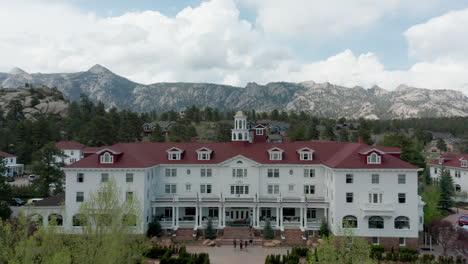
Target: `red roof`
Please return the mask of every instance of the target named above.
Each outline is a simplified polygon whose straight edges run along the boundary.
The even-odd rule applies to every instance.
[[[86,146],[78,142],[74,141],[60,141],[55,144],[56,148],[63,150],[70,149],[76,150],[77,149],[81,149]]]
[[[100,147],[84,147],[82,150],[83,153],[96,153],[100,151],[101,150],[108,148],[110,148],[110,146],[104,146]]]
[[[430,164],[435,165],[453,167],[463,168],[468,169],[467,167],[461,167],[461,159],[468,160],[468,154],[443,154],[445,155],[440,155],[439,158],[432,159],[430,162]],[[440,157],[444,159],[443,165],[439,163],[439,159]]]
[[[114,151],[123,153],[117,162],[113,164],[100,164],[98,154],[94,154],[66,167],[69,168],[145,168],[160,164],[218,164],[235,157],[241,155],[258,163],[263,164],[323,164],[330,167],[337,168],[394,168],[417,169],[417,167],[405,162],[390,154],[383,154],[381,164],[376,164],[368,165],[360,153],[374,148],[386,152],[387,148],[369,146],[364,144],[343,142],[327,141],[308,141],[306,142],[266,143],[238,144],[241,142],[205,143],[198,142],[190,143],[154,143],[150,142],[122,143],[117,144],[107,148]],[[312,161],[308,160],[300,160],[297,151],[305,147],[314,150],[314,158]],[[184,151],[181,160],[168,160],[168,155],[166,151],[175,147]],[[279,148],[284,151],[282,160],[269,160],[268,150],[273,148]],[[211,160],[198,160],[198,156],[196,150],[205,147],[213,151],[211,155]],[[391,148],[391,152],[399,151],[399,149]]]
[[[17,156],[4,152],[0,151],[0,156],[4,158],[10,158],[15,157]]]

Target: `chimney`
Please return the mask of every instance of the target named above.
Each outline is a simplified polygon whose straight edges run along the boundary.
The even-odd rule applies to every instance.
[[[359,144],[363,144],[364,142],[363,137],[361,136],[358,137],[358,142]]]
[[[197,142],[197,138],[195,137],[191,137],[191,142],[193,143]]]
[[[285,143],[290,143],[291,142],[291,138],[289,137],[283,137],[282,142]]]

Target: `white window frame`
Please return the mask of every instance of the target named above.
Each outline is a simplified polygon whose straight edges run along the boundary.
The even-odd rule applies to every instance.
[[[100,156],[100,160],[101,164],[113,164],[114,162],[114,156],[109,153],[110,152],[107,152],[105,153]]]
[[[455,178],[461,178],[461,171],[457,170],[455,170]]]
[[[468,167],[468,160],[462,159],[461,162],[461,167]]]
[[[126,173],[126,183],[133,183],[134,181],[134,174],[132,173]]]
[[[294,184],[289,184],[288,187],[288,191],[290,192],[294,192]]]
[[[165,176],[168,177],[176,177],[177,175],[177,169],[175,168],[165,168]]]
[[[256,131],[256,135],[264,135],[264,129],[262,128],[257,128]]]
[[[248,195],[250,190],[250,188],[248,184],[232,184],[234,185],[230,185],[230,194],[233,195],[239,196],[242,195]]]
[[[346,192],[345,196],[346,202],[347,203],[354,203],[354,193],[352,192]],[[350,197],[351,198],[351,202],[348,202],[348,198]]]
[[[367,156],[367,164],[381,164],[381,156],[374,152],[372,153],[371,154]]]
[[[370,205],[371,204],[381,204],[383,200],[383,193],[379,192],[369,192],[368,196]]]
[[[354,175],[349,173],[345,175],[345,183],[347,184],[353,184],[354,182]],[[348,183],[348,179],[350,179],[352,180]],[[348,177],[349,176],[351,177]]]
[[[84,202],[84,192],[82,191],[78,191],[77,193],[76,191],[76,196],[75,201],[78,203]],[[80,202],[78,199],[78,197],[82,197]],[[79,195],[80,194],[82,195]]]
[[[267,177],[270,178],[279,178],[280,175],[279,170],[278,168],[268,168],[267,171]]]
[[[305,168],[304,171],[304,177],[307,178],[314,178],[316,174],[315,173],[315,169],[313,168]]]
[[[406,246],[406,238],[404,237],[399,237],[399,246],[404,246],[402,247]],[[402,242],[403,239],[403,244]]]
[[[84,173],[77,173],[77,183],[84,183],[85,179],[84,180],[85,176]],[[80,177],[81,175],[81,181],[79,181]]]
[[[186,193],[187,192],[191,192],[191,185],[192,184],[189,183],[185,184]]]
[[[232,174],[233,178],[246,178],[247,176],[247,168],[232,168]]]
[[[406,184],[406,174],[398,174],[398,184]]]
[[[279,194],[280,191],[279,184],[268,184],[267,187],[267,193],[270,194]]]
[[[300,160],[313,160],[313,155],[311,151],[301,151],[300,154]]]
[[[201,168],[200,171],[200,176],[203,177],[212,177],[212,168]]]
[[[305,184],[303,190],[304,188],[304,194],[307,195],[315,195],[315,185],[309,184]]]
[[[372,237],[371,243],[373,244],[371,245],[380,245],[380,238],[378,237]],[[376,243],[375,241],[374,243],[374,239],[377,239]]]
[[[280,151],[274,151],[270,152],[270,160],[282,160],[282,152]]]
[[[175,184],[165,184],[165,194],[173,194],[177,193],[177,185]]]
[[[203,194],[211,194],[213,193],[212,184],[200,184],[200,193]]]
[[[110,177],[109,173],[101,173],[101,183],[105,183],[108,182]],[[104,177],[104,175],[107,175],[107,177]],[[107,180],[104,180],[105,179]]]
[[[406,193],[398,193],[397,196],[397,200],[398,204],[405,204],[407,203],[407,198]],[[404,203],[400,202],[400,195],[404,200],[404,202],[402,202]]]
[[[380,175],[378,174],[371,174],[371,184],[380,184]]]

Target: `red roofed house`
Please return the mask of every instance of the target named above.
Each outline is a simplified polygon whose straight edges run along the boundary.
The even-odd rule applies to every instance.
[[[4,152],[0,151],[0,155],[4,160],[6,168],[6,172],[0,172],[0,175],[4,175],[10,177],[14,177],[18,175],[22,175],[24,170],[24,165],[22,164],[17,164],[17,156]]]
[[[55,144],[56,148],[62,150],[66,156],[65,158],[61,158],[60,161],[58,157],[56,158],[56,162],[63,162],[67,165],[74,163],[78,161],[83,158],[83,154],[82,151],[85,146],[82,144],[78,142],[74,141],[60,141]]]
[[[366,237],[372,244],[381,244],[387,247],[418,246],[418,233],[422,225],[422,203],[417,193],[417,174],[419,168],[400,160],[398,148],[383,148],[357,143],[322,141],[272,143],[265,140],[262,127],[248,128],[246,115],[239,111],[235,116],[234,128],[231,133],[232,142],[214,143],[153,143],[149,142],[121,143],[103,148],[64,168],[66,176],[66,214],[64,218],[65,229],[71,232],[80,232],[76,219],[81,204],[110,179],[114,179],[122,193],[122,201],[132,196],[141,203],[142,213],[135,231],[144,232],[152,218],[156,218],[164,228],[175,231],[176,239],[192,238],[193,230],[204,230],[210,217],[216,229],[224,229],[224,238],[230,241],[234,238],[244,238],[250,226],[260,230],[268,220],[285,241],[302,243],[307,236],[316,235],[322,222],[326,220],[332,232],[337,235],[343,227],[351,228],[357,236]]]
[[[441,175],[442,169],[448,170],[453,179],[454,183],[454,188],[457,193],[463,191],[468,192],[468,154],[445,154],[431,160],[429,165],[430,169],[430,174],[433,179],[439,179]]]

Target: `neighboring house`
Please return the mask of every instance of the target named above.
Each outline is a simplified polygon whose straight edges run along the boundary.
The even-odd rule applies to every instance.
[[[170,131],[172,128],[176,123],[175,121],[157,121],[155,122],[147,123],[143,124],[143,132],[145,136],[147,136],[151,135],[156,125],[159,125],[164,135],[165,136],[169,136],[170,132]]]
[[[14,177],[20,175],[22,175],[24,171],[24,165],[22,164],[17,164],[17,156],[4,152],[0,151],[0,156],[4,159],[6,167],[6,171],[2,173],[5,174],[3,175],[10,177]]]
[[[268,142],[275,143],[279,143],[283,142],[283,136],[279,134],[270,134],[268,137]]]
[[[442,169],[448,170],[453,179],[454,183],[454,188],[457,193],[463,191],[468,192],[468,154],[445,154],[433,159],[429,162],[430,172],[431,178],[439,180],[441,175]]]
[[[143,233],[154,216],[158,219],[163,228],[173,230],[176,237],[181,229],[190,232],[205,228],[210,217],[215,228],[220,229],[234,225],[250,225],[255,229],[263,229],[267,219],[286,241],[293,239],[302,241],[302,236],[316,235],[323,221],[327,221],[332,233],[338,234],[344,226],[352,229],[356,236],[365,237],[370,243],[383,245],[389,249],[407,246],[417,248],[419,231],[423,220],[421,200],[417,193],[417,172],[421,169],[401,160],[399,148],[376,147],[358,143],[318,141],[272,143],[254,141],[262,136],[260,130],[252,130],[247,127],[247,116],[238,111],[231,134],[232,142],[212,143],[193,142],[189,143],[153,143],[149,142],[121,143],[103,149],[65,168],[67,192],[64,227],[67,232],[79,232],[81,227],[73,221],[79,212],[80,205],[110,179],[114,179],[124,200],[131,196],[139,201],[142,207],[138,230]]]
[[[431,141],[426,145],[425,150],[428,153],[449,153],[447,154],[454,153],[459,153],[459,146],[462,142],[464,140],[450,136],[448,136],[443,138],[444,141],[447,147],[447,151],[443,151],[439,149],[438,150],[437,144],[438,138],[435,139]]]
[[[62,158],[56,157],[56,162],[63,162],[66,164],[64,165],[69,165],[78,161],[83,158],[82,148],[86,147],[82,144],[78,142],[74,141],[60,141],[55,144],[56,148],[63,151],[66,157]]]

